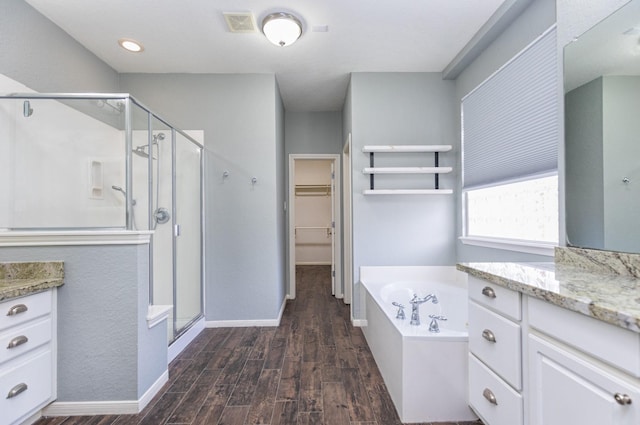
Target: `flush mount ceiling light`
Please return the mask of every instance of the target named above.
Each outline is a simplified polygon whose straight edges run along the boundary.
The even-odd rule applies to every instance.
[[[131,52],[138,53],[143,52],[144,48],[142,44],[132,39],[124,38],[122,38],[118,40],[118,44],[123,48],[126,50]]]
[[[278,12],[267,15],[263,20],[262,27],[263,33],[270,42],[278,46],[284,47],[292,44],[302,35],[302,24],[298,18],[291,14],[283,12]]]

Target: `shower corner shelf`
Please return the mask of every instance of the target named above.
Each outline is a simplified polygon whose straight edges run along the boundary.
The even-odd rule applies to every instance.
[[[369,175],[370,181],[370,188],[362,193],[366,195],[395,195],[418,194],[423,195],[446,194],[453,194],[453,189],[441,189],[439,186],[439,175],[452,172],[453,167],[443,167],[439,166],[439,153],[443,152],[447,152],[452,149],[452,145],[367,145],[362,148],[363,153],[368,153],[370,158],[370,167],[363,168],[363,173]],[[376,174],[434,174],[434,189],[376,189],[374,183]],[[374,167],[374,153],[432,153],[434,156],[434,167]]]

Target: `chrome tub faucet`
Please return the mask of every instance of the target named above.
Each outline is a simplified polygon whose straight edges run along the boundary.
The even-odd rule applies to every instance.
[[[435,294],[431,294],[427,295],[423,298],[419,298],[415,293],[410,301],[412,307],[412,311],[410,324],[418,326],[420,323],[419,308],[420,304],[430,301],[434,304],[438,304],[438,300]]]

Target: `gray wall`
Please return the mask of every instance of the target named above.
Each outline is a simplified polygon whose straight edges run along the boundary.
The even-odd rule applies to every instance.
[[[342,122],[342,112],[296,112],[286,111],[285,116],[285,150],[283,158],[283,164],[287,189],[289,182],[289,154],[341,154],[343,149]],[[289,229],[286,225],[285,232],[286,241],[289,241]],[[287,265],[289,257],[288,245],[286,251]],[[291,204],[286,190],[287,205]],[[289,282],[287,278],[287,287]]]
[[[121,74],[121,89],[132,94],[155,112],[165,117],[182,129],[204,130],[206,179],[205,183],[206,203],[205,263],[206,267],[205,290],[205,314],[208,321],[231,320],[276,320],[284,299],[283,199],[283,180],[278,171],[284,144],[281,101],[278,96],[275,75],[269,74]],[[257,185],[251,185],[251,177],[257,177]],[[229,177],[223,180],[223,171],[229,171]]]
[[[595,247],[610,250],[629,252],[640,252],[640,226],[630,225],[630,217],[637,217],[640,206],[640,195],[638,187],[640,180],[640,170],[638,166],[638,158],[640,158],[640,143],[636,140],[640,130],[638,115],[640,108],[640,76],[608,76],[603,78],[603,161],[604,235],[604,245]],[[625,177],[631,179],[629,184],[622,183]]]
[[[342,112],[293,112],[287,111],[285,115],[285,131],[286,155],[293,154],[341,154],[344,140],[342,133]]]
[[[277,84],[275,90],[275,117],[276,133],[275,137],[276,147],[276,196],[275,211],[277,226],[276,232],[278,259],[276,274],[276,281],[280,284],[276,298],[278,300],[285,300],[287,289],[287,258],[286,254],[287,248],[287,230],[285,202],[288,193],[287,189],[286,174],[287,167],[285,157],[286,142],[285,115],[284,105]]]
[[[102,246],[88,246],[20,247],[0,249],[0,261],[63,261],[65,270],[64,285],[58,289],[58,401],[88,401],[137,400],[167,369],[166,347],[167,343],[166,328],[159,326],[149,330],[145,319],[148,305],[148,245]]]
[[[454,112],[456,127],[456,134],[460,135],[460,103],[462,98],[496,71],[551,26],[556,22],[556,0],[534,0],[531,4],[490,46],[458,76],[455,82],[455,93],[456,99]],[[549,257],[539,256],[511,251],[465,245],[457,241],[457,260],[462,262],[475,261],[549,261]],[[462,209],[461,198],[458,194],[456,198],[456,236],[462,236]],[[461,170],[460,155],[457,155],[456,169]],[[461,146],[459,136],[456,142],[456,147]],[[458,190],[461,186],[460,179],[457,184]]]
[[[5,75],[39,92],[61,93],[68,92],[119,92],[118,73],[73,39],[66,33],[22,0],[1,0],[0,5],[0,57],[0,73]]]
[[[369,165],[369,155],[361,152],[364,145],[418,144],[456,144],[455,125],[454,82],[443,81],[440,73],[353,73],[350,86],[353,180],[353,243],[354,281],[359,282],[359,266],[430,265],[455,265],[455,195],[363,195],[363,190],[369,188],[369,179],[361,170]],[[398,181],[387,183],[401,189],[404,185],[411,187],[430,187],[433,177],[414,175],[409,177],[399,176]],[[378,154],[376,163],[381,166],[394,163],[400,166],[405,163],[418,161],[416,154]],[[355,318],[360,318],[361,288],[356,284],[353,295],[353,313]],[[440,166],[455,166],[457,150],[441,154]],[[444,174],[440,180],[441,188],[456,188],[456,174]],[[433,154],[418,154],[424,166],[433,166]]]
[[[570,243],[579,246],[596,247],[604,245],[603,153],[603,79],[599,78],[565,94],[565,153],[567,160],[565,165],[566,233]]]

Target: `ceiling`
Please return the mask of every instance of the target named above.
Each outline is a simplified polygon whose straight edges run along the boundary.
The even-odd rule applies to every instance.
[[[564,49],[564,80],[565,93],[601,76],[640,76],[640,0],[635,0],[628,3],[576,39]]]
[[[272,3],[260,0],[25,0],[33,7],[60,27],[76,40],[120,73],[275,73],[286,110],[294,111],[336,111],[342,108],[351,72],[442,72],[505,0],[282,0]],[[303,21],[304,33],[296,44],[283,48],[271,45],[261,33],[230,33],[222,12],[252,12],[258,24],[267,14],[275,11],[293,12]],[[136,39],[146,47],[143,53],[133,54],[120,48],[116,41],[123,37]]]

